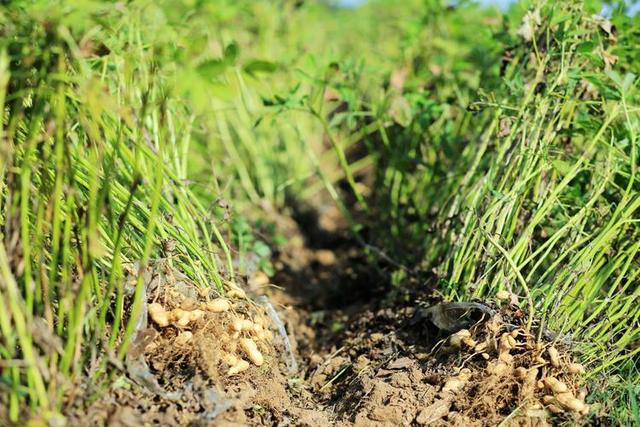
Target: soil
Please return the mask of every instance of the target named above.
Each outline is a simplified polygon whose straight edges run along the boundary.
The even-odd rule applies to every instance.
[[[589,410],[580,406],[586,391],[578,388],[579,372],[560,343],[540,343],[526,331],[526,315],[520,307],[521,299],[511,294],[503,303],[477,302],[480,311],[467,308],[448,326],[433,313],[447,314],[454,306],[443,304],[422,281],[409,275],[402,287],[394,288],[390,276],[393,267],[382,264],[373,269],[362,248],[350,236],[335,209],[298,211],[294,219],[278,217],[273,220],[289,239],[277,255],[277,274],[269,281],[260,271],[247,278],[246,287],[231,298],[232,309],[222,312],[203,312],[201,317],[185,325],[176,320],[162,327],[149,314],[149,323],[140,327],[124,373],[97,402],[70,408],[72,425],[106,425],[110,427],[148,425],[235,426],[421,426],[491,426],[543,426],[557,422],[578,420]],[[183,280],[166,280],[159,287],[153,273],[146,301],[158,304],[165,310],[201,310],[216,293],[202,294]],[[236,341],[251,338],[265,359],[259,367],[254,363],[241,373],[228,375],[233,361],[247,357]],[[238,318],[270,327],[270,334],[233,329]],[[554,379],[561,383],[563,390],[552,389]],[[554,347],[559,349],[558,357],[551,357]],[[230,354],[238,357],[230,362],[224,358]],[[577,400],[567,403],[567,395]]]

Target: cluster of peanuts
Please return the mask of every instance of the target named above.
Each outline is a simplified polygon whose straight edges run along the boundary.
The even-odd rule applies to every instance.
[[[479,343],[474,340],[470,331],[465,329],[459,331],[450,336],[447,341],[448,350],[463,349],[474,352],[489,362],[486,369],[489,374],[497,378],[504,377],[510,375],[514,376],[521,384],[521,395],[529,397],[542,394],[541,402],[532,404],[532,408],[541,409],[543,405],[550,412],[556,414],[567,412],[581,416],[588,415],[590,407],[584,402],[586,396],[583,391],[574,394],[566,384],[557,378],[551,375],[552,371],[560,375],[584,373],[584,367],[580,364],[569,361],[567,356],[561,356],[556,348],[539,343],[533,344],[527,341],[528,334],[521,330],[517,329],[499,334],[500,326],[497,320],[492,320],[487,323],[487,329],[492,332],[485,341]],[[465,368],[459,371],[458,375],[449,379],[443,388],[442,392],[454,392],[462,389],[471,376],[471,371]],[[517,348],[532,352],[533,362],[530,367],[521,366],[514,369],[514,355],[510,353]],[[497,353],[497,360],[488,361],[491,358],[490,353]]]
[[[590,407],[584,401],[587,394],[583,391],[579,391],[575,396],[565,383],[552,376],[544,376],[542,380],[537,381],[536,385],[538,389],[543,389],[547,392],[542,399],[543,403],[551,413],[573,412],[582,416],[589,414]],[[585,372],[584,368],[581,364],[569,362],[564,364],[560,357],[559,353],[555,347],[552,346],[547,348],[545,353],[548,357],[549,363],[541,355],[536,358],[536,362],[544,367],[548,365],[558,370],[564,369],[572,374],[581,374]],[[545,348],[539,344],[537,349],[540,353]]]
[[[264,362],[264,358],[255,341],[271,342],[273,338],[271,331],[265,327],[263,321],[260,317],[256,317],[252,320],[246,318],[236,317],[231,324],[231,330],[232,332],[231,341],[227,346],[229,352],[224,354],[222,358],[223,362],[230,366],[227,375],[231,376],[248,369],[249,363],[245,360],[237,356],[235,352],[238,344],[245,356],[256,366],[261,366]]]
[[[264,357],[256,341],[270,343],[273,339],[272,332],[266,327],[265,322],[261,317],[255,316],[252,320],[236,313],[232,313],[229,325],[229,336],[223,340],[227,351],[223,351],[221,361],[229,367],[227,371],[228,376],[236,375],[246,370],[250,367],[249,361],[256,366],[262,366],[264,362]],[[217,298],[200,305],[192,310],[185,310],[178,308],[167,310],[159,303],[152,303],[148,305],[148,313],[153,322],[162,328],[170,325],[183,329],[189,326],[189,324],[205,317],[206,313],[223,313],[230,312],[234,306],[227,298]],[[183,345],[192,340],[193,334],[189,331],[182,331],[175,340],[175,344]],[[243,357],[236,354],[238,349],[242,351]],[[248,361],[242,358],[246,357]]]
[[[148,307],[148,312],[150,317],[158,326],[163,328],[172,325],[182,328],[186,327],[191,323],[196,321],[204,317],[205,313],[206,312],[200,309],[190,310],[185,310],[178,308],[168,311],[159,303],[151,303]]]

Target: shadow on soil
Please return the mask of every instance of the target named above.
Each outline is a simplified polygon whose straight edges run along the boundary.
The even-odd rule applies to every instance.
[[[302,363],[300,374],[320,406],[334,423],[346,425],[410,425],[421,407],[435,396],[435,386],[445,372],[435,368],[431,350],[441,337],[436,328],[416,315],[420,302],[431,301],[427,287],[418,287],[416,279],[408,278],[401,288],[391,287],[392,266],[367,258],[366,252],[350,235],[335,209],[316,210],[298,207],[292,216],[295,222],[289,226],[289,243],[280,254],[279,269],[273,281],[282,288],[270,295],[274,301],[289,307],[289,329],[295,336],[297,351]],[[425,377],[424,370],[431,372]]]

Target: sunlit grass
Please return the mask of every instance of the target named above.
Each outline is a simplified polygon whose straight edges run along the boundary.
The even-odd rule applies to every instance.
[[[588,366],[587,380],[599,389],[590,396],[611,419],[624,424],[638,419],[637,361],[640,350],[639,223],[638,143],[639,119],[636,54],[638,18],[615,16],[616,34],[607,22],[593,16],[601,2],[528,2],[541,16],[528,41],[522,37],[522,6],[505,18],[472,5],[449,9],[440,1],[373,2],[355,10],[333,10],[318,3],[228,1],[192,4],[165,1],[114,6],[88,2],[42,2],[4,7],[0,14],[0,103],[4,111],[0,137],[0,342],[1,376],[9,418],[15,422],[29,412],[54,416],[63,409],[65,394],[98,358],[92,379],[107,383],[114,371],[107,360],[124,358],[142,302],[143,269],[161,259],[199,285],[223,291],[234,279],[239,257],[254,250],[266,261],[270,251],[255,241],[245,219],[287,209],[289,202],[311,202],[325,189],[343,210],[364,250],[399,269],[391,274],[400,285],[409,274],[423,277],[447,299],[489,298],[503,288],[519,294],[539,332],[547,328],[571,338],[572,347]],[[135,293],[128,294],[128,272],[133,272]]]

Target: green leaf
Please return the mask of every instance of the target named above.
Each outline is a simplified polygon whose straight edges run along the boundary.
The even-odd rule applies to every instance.
[[[197,72],[203,77],[208,78],[216,78],[226,70],[227,66],[226,62],[219,59],[212,59],[203,62],[196,67]]]
[[[571,165],[567,162],[562,160],[557,159],[559,160],[554,160],[552,163],[553,168],[561,175],[564,176],[568,174],[571,169]]]
[[[268,245],[263,242],[259,240],[256,240],[253,245],[253,252],[260,257],[267,257],[271,255],[271,251]]]
[[[227,64],[231,65],[234,64],[237,59],[239,52],[239,48],[236,42],[231,43],[225,47],[224,54],[224,60]]]
[[[624,77],[621,87],[623,92],[627,92],[632,86],[635,80],[636,76],[632,73],[627,73]]]
[[[589,41],[581,43],[577,46],[576,51],[578,53],[588,53],[592,52],[595,48],[595,43],[590,41]]]
[[[273,73],[279,68],[278,65],[272,62],[264,60],[252,60],[243,67],[244,72],[255,77],[256,73]]]
[[[606,72],[607,76],[619,87],[622,87],[623,83],[622,78],[619,73],[613,70],[610,70]]]

